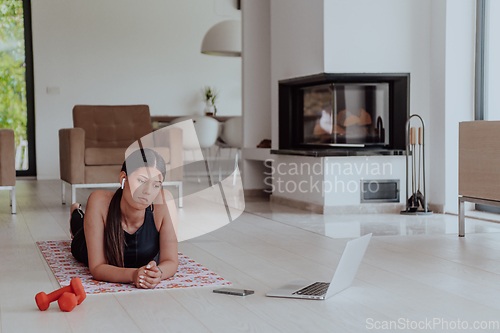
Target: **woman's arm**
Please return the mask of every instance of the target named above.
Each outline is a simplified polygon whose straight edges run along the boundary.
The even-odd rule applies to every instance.
[[[177,210],[174,199],[171,193],[166,190],[162,190],[163,197],[166,204],[160,205],[160,212],[162,217],[162,222],[160,232],[160,248],[159,267],[163,273],[162,272],[161,280],[171,277],[176,273],[178,266],[178,253],[177,230],[177,226],[178,222],[177,217]]]
[[[158,200],[155,201],[155,218],[161,218],[162,221],[160,229],[160,253],[158,267],[154,261],[150,262],[145,272],[147,276],[144,284],[146,288],[154,288],[162,280],[166,279],[174,275],[178,268],[177,226],[177,212],[174,199],[170,192],[163,190],[163,193],[160,193]]]
[[[133,283],[137,285],[139,269],[131,268],[123,268],[114,266],[108,264],[105,258],[104,239],[105,220],[107,213],[107,207],[109,206],[110,198],[109,193],[105,191],[94,191],[89,197],[87,204],[87,208],[84,217],[84,231],[87,244],[89,267],[90,272],[95,280],[122,283]]]

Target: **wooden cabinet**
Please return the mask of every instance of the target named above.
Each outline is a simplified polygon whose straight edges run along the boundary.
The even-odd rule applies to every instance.
[[[500,121],[469,121],[459,123],[459,195],[469,197],[491,200],[500,201]]]

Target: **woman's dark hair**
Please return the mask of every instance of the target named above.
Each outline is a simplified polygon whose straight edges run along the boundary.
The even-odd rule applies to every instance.
[[[109,205],[104,234],[104,238],[105,256],[108,264],[120,267],[124,267],[124,258],[123,256],[125,244],[125,239],[124,232],[121,221],[121,211],[120,204],[123,191],[120,187],[113,196]],[[133,152],[128,156],[123,164],[121,171],[129,175],[141,167],[154,167],[160,171],[164,181],[166,173],[166,167],[164,159],[154,150],[146,148],[142,148]]]

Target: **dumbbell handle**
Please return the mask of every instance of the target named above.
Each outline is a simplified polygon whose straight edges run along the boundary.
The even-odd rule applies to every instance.
[[[71,285],[70,285],[63,287],[48,294],[47,295],[48,299],[52,301],[51,302],[58,299],[63,293],[68,292],[73,292]]]

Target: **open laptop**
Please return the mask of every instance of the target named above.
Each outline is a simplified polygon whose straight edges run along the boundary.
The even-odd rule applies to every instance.
[[[350,286],[351,285],[371,238],[371,233],[348,242],[335,272],[331,282],[319,282],[300,280],[293,281],[286,285],[266,293],[266,296],[273,297],[298,298],[307,299],[314,299],[325,300]]]

